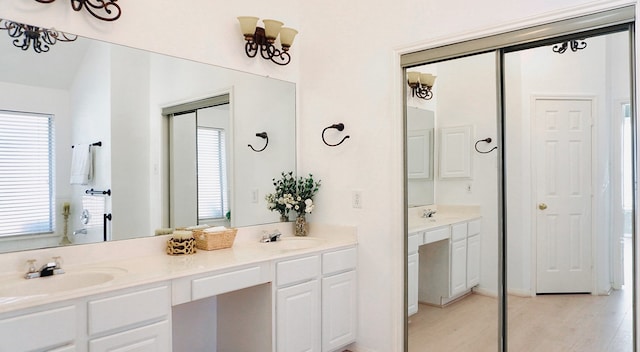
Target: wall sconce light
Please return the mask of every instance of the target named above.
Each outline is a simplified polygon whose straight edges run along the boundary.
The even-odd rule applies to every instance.
[[[411,87],[412,96],[416,96],[425,100],[429,100],[433,97],[432,88],[435,82],[436,76],[427,73],[413,72],[407,72],[408,79],[407,77],[409,87]]]
[[[12,43],[15,46],[25,51],[31,47],[37,53],[49,52],[50,46],[55,44],[58,42],[71,42],[76,40],[77,36],[58,31],[51,29],[45,29],[38,27],[10,21],[2,19],[0,19],[0,30],[6,30],[11,38],[15,38]]]
[[[284,27],[282,22],[268,19],[263,20],[264,28],[257,26],[258,17],[242,16],[238,18],[242,32],[246,41],[245,48],[245,52],[247,56],[253,58],[260,51],[262,58],[269,60],[279,65],[286,65],[290,62],[291,58],[288,51],[292,44],[295,37],[298,32],[295,29]],[[277,49],[274,44],[279,35],[280,39],[281,49]]]
[[[583,40],[572,40],[564,42],[561,44],[555,44],[552,49],[553,51],[557,53],[562,54],[567,51],[568,47],[569,48],[574,52],[578,52],[576,51],[581,50],[587,47],[587,43]]]
[[[121,16],[121,9],[117,3],[117,0],[71,0],[71,5],[74,11],[80,11],[84,8],[95,18],[105,21],[115,21]],[[43,3],[52,3],[56,0],[35,0],[36,2]]]

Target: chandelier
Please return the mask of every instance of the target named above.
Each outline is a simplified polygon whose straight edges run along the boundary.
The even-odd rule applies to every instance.
[[[433,96],[432,88],[435,82],[436,76],[426,73],[422,73],[414,71],[410,72],[407,72],[407,82],[411,90],[412,96],[422,98],[420,99],[430,100]]]
[[[553,46],[552,50],[557,53],[562,54],[567,51],[568,47],[569,48],[574,52],[578,52],[576,51],[581,50],[587,47],[587,43],[583,40],[570,40]]]
[[[245,52],[247,56],[253,58],[260,52],[262,58],[282,66],[287,65],[292,58],[288,52],[298,31],[292,28],[282,27],[283,23],[279,21],[267,19],[263,20],[264,28],[257,25],[259,18],[248,16],[240,16],[238,18],[242,32],[246,42],[245,47]],[[276,48],[274,44],[278,36],[280,39],[281,49]]]
[[[11,38],[14,38],[13,45],[25,51],[31,48],[37,53],[49,52],[51,46],[59,42],[71,42],[76,40],[78,36],[56,31],[53,29],[45,29],[38,27],[10,21],[4,19],[0,19],[0,30],[6,30]]]
[[[115,21],[121,16],[121,9],[116,0],[71,0],[72,9],[77,12],[82,10],[84,8],[95,18],[105,21]],[[56,0],[35,0],[36,2],[43,3],[52,3]]]

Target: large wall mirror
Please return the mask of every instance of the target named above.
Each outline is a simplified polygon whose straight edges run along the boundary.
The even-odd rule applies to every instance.
[[[196,131],[170,137],[170,118],[162,112],[168,107],[224,96],[228,99],[221,124],[226,136],[226,154],[225,211],[218,220],[228,226],[246,226],[279,221],[278,214],[269,211],[264,200],[266,193],[272,192],[272,180],[284,171],[295,171],[295,84],[283,81],[80,37],[74,41],[52,44],[48,52],[36,53],[31,47],[26,50],[16,47],[6,31],[0,29],[0,113],[15,121],[39,117],[51,122],[40,157],[46,164],[45,181],[34,187],[21,187],[20,180],[11,179],[14,163],[5,163],[0,171],[3,195],[15,193],[33,199],[40,198],[45,204],[40,216],[30,209],[4,216],[1,223],[10,217],[23,220],[12,228],[0,231],[0,252],[50,247],[70,243],[76,244],[151,236],[159,229],[170,227],[169,216],[175,197],[170,196],[171,140],[196,141]],[[90,149],[93,166],[91,181],[70,183],[72,171],[77,171],[75,147],[99,143]],[[185,178],[174,185],[174,191],[183,195],[198,181]],[[261,148],[265,140],[255,135],[264,132],[268,133],[269,145],[261,152],[254,152],[249,145]],[[9,203],[6,197],[0,207],[20,209],[27,201]],[[0,149],[15,148],[27,151],[23,144],[8,145],[3,134]],[[194,159],[194,155],[177,152],[173,161]],[[69,241],[62,242],[65,230]],[[112,195],[102,195],[108,189]],[[97,194],[86,194],[93,189]]]
[[[487,38],[458,46],[459,55],[439,56],[437,49],[421,53],[427,59],[405,58],[405,70],[437,74],[429,109],[435,114],[435,203],[415,211],[407,194],[407,351],[532,351],[635,351],[634,247],[636,232],[632,219],[637,216],[633,181],[636,162],[632,148],[637,141],[631,65],[633,7],[580,17],[583,32],[567,34],[562,29],[572,22],[522,31],[512,43],[497,35],[499,46]],[[450,177],[440,169],[449,165],[442,158],[460,159],[470,152],[470,176]],[[469,141],[450,155],[446,141],[448,132],[468,131]],[[475,225],[460,213],[475,205],[480,209],[470,217],[481,217],[479,252],[474,245]],[[416,103],[407,88],[407,127],[411,126],[411,110]],[[466,290],[456,291],[457,274],[466,277]],[[462,245],[462,227],[455,224],[466,223],[466,246]],[[459,258],[466,260],[466,271],[456,270]],[[414,192],[407,173],[407,193]],[[441,301],[429,299],[435,289]],[[437,282],[447,283],[451,286],[437,289]],[[408,127],[406,153],[412,133]],[[482,89],[468,82],[484,82]],[[469,281],[479,273],[478,281]]]

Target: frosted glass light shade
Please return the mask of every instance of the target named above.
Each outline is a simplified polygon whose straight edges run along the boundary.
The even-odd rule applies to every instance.
[[[259,19],[258,17],[245,16],[242,16],[238,17],[238,21],[239,20],[242,33],[246,36],[252,36],[254,35],[256,26]]]
[[[286,27],[282,27],[280,30],[280,41],[282,46],[290,47],[292,44],[294,39],[298,32],[297,30],[290,28]]]
[[[436,76],[429,74],[425,73],[421,73],[423,74],[420,74],[420,83],[429,87],[432,87],[434,84],[436,77]]]
[[[407,72],[408,78],[408,83],[411,84],[415,84],[419,82],[420,78],[420,73],[418,72]]]
[[[263,22],[265,26],[265,35],[268,39],[272,39],[275,40],[277,37],[284,23],[276,20],[266,19]]]

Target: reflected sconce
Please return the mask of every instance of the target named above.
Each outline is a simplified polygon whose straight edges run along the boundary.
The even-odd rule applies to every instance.
[[[335,144],[331,144],[326,141],[325,136],[325,132],[329,129],[335,129],[339,131],[343,131],[345,127],[343,123],[337,123],[339,124],[334,124],[323,129],[322,134],[322,139],[325,145],[332,147],[338,146],[339,145],[343,143],[346,139],[351,137],[348,135],[344,136],[341,141]]]
[[[250,144],[247,145],[255,152],[261,152],[265,150],[268,145],[269,141],[268,137],[267,132],[259,132],[261,133],[256,133],[255,136],[264,139],[266,139],[266,142],[263,148],[259,149],[256,149]]]
[[[407,72],[407,80],[408,84],[411,89],[412,96],[421,98],[426,100],[430,100],[433,97],[432,88],[435,82],[436,76],[427,73],[413,72]]]
[[[288,52],[297,33],[295,29],[284,27],[282,22],[275,20],[266,19],[262,21],[264,24],[264,28],[257,26],[259,18],[247,16],[238,17],[241,30],[246,42],[245,47],[245,52],[247,56],[252,58],[257,56],[258,50],[263,59],[270,60],[275,63],[282,66],[286,65],[290,62],[291,58]],[[280,41],[281,49],[277,49],[274,44],[279,35]]]
[[[117,3],[117,0],[71,0],[71,5],[74,11],[80,11],[84,8],[95,18],[105,21],[115,21],[121,16],[121,9]],[[35,0],[36,2],[43,3],[52,3],[56,0]]]
[[[552,48],[553,52],[560,53],[558,54],[562,54],[565,52],[570,48],[573,52],[578,52],[576,51],[584,49],[587,47],[587,43],[583,40],[572,40],[564,42],[561,44],[555,44]]]
[[[20,48],[25,51],[31,48],[37,53],[49,52],[51,46],[59,42],[71,42],[76,40],[78,36],[56,31],[53,29],[45,29],[38,27],[10,21],[4,19],[0,19],[0,30],[6,30],[9,36],[14,39],[12,42],[14,46]]]

